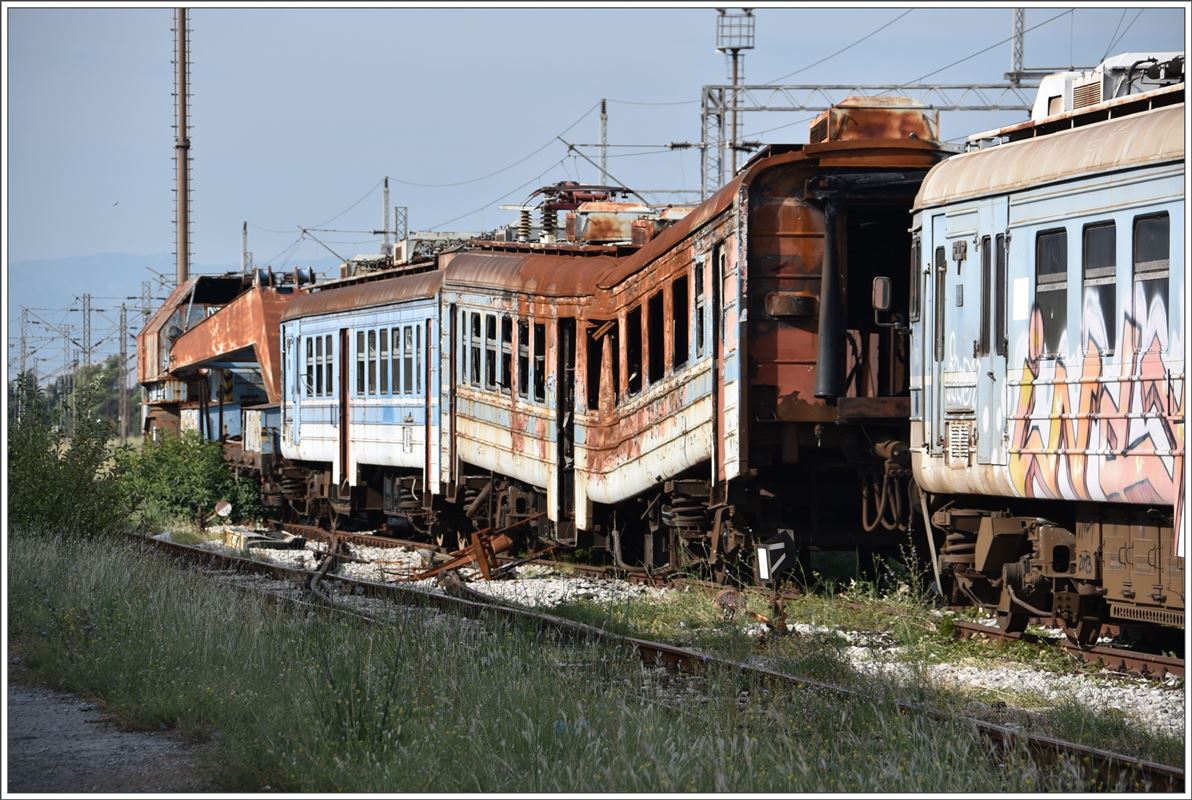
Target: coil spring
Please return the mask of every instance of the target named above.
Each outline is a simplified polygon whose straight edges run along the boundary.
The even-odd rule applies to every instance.
[[[705,503],[694,497],[682,494],[673,494],[668,504],[664,504],[661,509],[661,519],[668,527],[701,530],[705,530],[707,522],[707,509]]]
[[[959,532],[952,532],[946,536],[944,545],[941,552],[942,555],[961,556],[971,555],[975,553],[976,543],[976,535]]]
[[[415,492],[415,482],[412,478],[409,483],[402,481],[398,483],[398,500],[397,507],[398,511],[408,515],[421,509],[421,502]]]

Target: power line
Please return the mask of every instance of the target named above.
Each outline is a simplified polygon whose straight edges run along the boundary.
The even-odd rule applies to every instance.
[[[665,106],[688,105],[698,103],[698,100],[670,101],[638,101],[610,99],[606,102],[640,106]]]
[[[442,227],[453,223],[482,211],[488,208],[538,180],[545,175],[554,169],[564,164],[566,157],[564,157],[547,168],[547,169],[506,193],[495,199],[473,210],[461,215],[428,228],[429,231],[434,231]]]
[[[913,8],[905,11],[901,14],[885,23],[876,29],[848,45],[810,64],[795,71],[766,82],[772,84],[777,83],[821,64],[839,55],[871,38],[900,20],[912,12]]]
[[[312,227],[319,227],[335,220],[341,217],[358,206],[376,189],[382,184],[383,179],[379,179],[369,190],[354,203],[343,211],[336,215],[324,221],[317,223]]]
[[[1117,35],[1123,21],[1129,9],[1124,8],[1122,11],[1114,31],[1111,36],[1106,48],[1100,60],[1103,61],[1108,55],[1116,40]]]
[[[1108,51],[1118,44],[1125,36],[1133,25],[1146,9],[1139,9],[1139,10],[1131,20],[1131,21],[1118,37],[1111,42],[1106,54],[1108,56]]]

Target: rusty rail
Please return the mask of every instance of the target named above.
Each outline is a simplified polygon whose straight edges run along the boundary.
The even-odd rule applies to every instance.
[[[452,590],[453,594],[434,594],[398,584],[384,584],[347,578],[324,571],[319,580],[336,581],[368,596],[409,605],[431,606],[468,616],[496,617],[529,623],[571,637],[597,639],[613,644],[631,647],[643,661],[679,671],[696,672],[715,666],[736,670],[785,685],[851,697],[868,697],[860,691],[745,664],[672,645],[614,634],[595,627],[494,600],[466,588],[460,581]],[[943,721],[961,722],[970,726],[993,745],[991,755],[996,758],[1009,749],[1022,746],[1043,763],[1072,759],[1094,771],[1104,788],[1113,789],[1125,785],[1128,789],[1161,792],[1182,792],[1184,788],[1184,769],[1036,734],[1026,734],[984,720],[952,714],[901,700],[894,701],[901,713],[918,713]],[[265,574],[302,584],[313,579],[315,572],[238,557],[165,541],[135,537],[145,545],[190,560],[239,571]],[[347,611],[354,617],[373,622],[378,621],[356,611]]]
[[[1145,677],[1160,678],[1169,675],[1184,677],[1184,659],[1144,652],[1104,646],[1082,647],[1065,639],[1054,642],[1030,635],[1003,632],[999,628],[955,619],[953,626],[955,635],[960,638],[970,638],[974,636],[983,636],[999,640],[1030,642],[1062,647],[1067,653],[1090,664],[1099,664]]]

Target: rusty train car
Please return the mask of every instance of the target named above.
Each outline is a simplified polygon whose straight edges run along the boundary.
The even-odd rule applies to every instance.
[[[1080,107],[986,135],[1001,143],[956,156],[932,169],[915,201],[911,307],[911,449],[916,485],[931,496],[931,524],[945,538],[937,562],[953,601],[995,609],[1004,629],[1021,631],[1031,616],[1056,616],[1081,643],[1094,643],[1103,624],[1184,626],[1185,550],[1183,511],[1185,299],[1185,113],[1182,56],[1141,62],[1155,80],[1173,72],[1181,82]],[[1075,78],[1078,85],[1097,89],[1113,80],[1111,68]],[[1137,58],[1118,59],[1139,75]]]
[[[874,320],[869,289],[874,277],[909,270],[909,209],[923,176],[946,155],[938,143],[938,115],[898,97],[846,100],[816,121],[809,144],[765,149],[712,198],[677,219],[645,217],[639,205],[555,194],[540,242],[475,242],[407,274],[329,285],[287,304],[281,321],[283,378],[281,452],[289,462],[284,493],[298,514],[336,522],[353,515],[409,526],[449,543],[455,531],[508,527],[532,517],[539,537],[566,544],[606,549],[620,565],[655,568],[701,562],[723,571],[752,562],[750,543],[771,538],[788,525],[801,541],[854,547],[868,528],[884,533],[893,547],[910,514],[890,485],[908,477],[908,356],[905,337]],[[566,237],[555,238],[552,217],[569,207]],[[905,286],[894,301],[906,305]]]

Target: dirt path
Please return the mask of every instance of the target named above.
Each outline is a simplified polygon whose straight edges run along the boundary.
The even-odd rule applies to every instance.
[[[102,792],[122,794],[136,792],[168,793],[213,791],[197,764],[203,747],[188,744],[172,733],[121,731],[111,719],[93,705],[71,694],[12,682],[20,677],[10,667],[7,701],[8,717],[7,748],[8,792]]]

